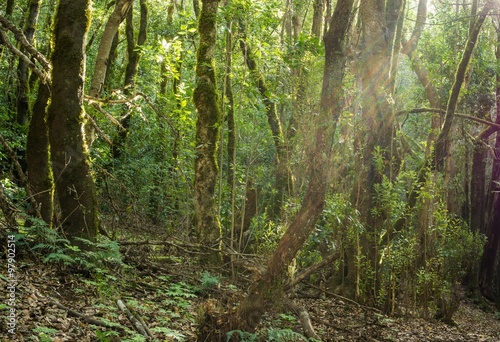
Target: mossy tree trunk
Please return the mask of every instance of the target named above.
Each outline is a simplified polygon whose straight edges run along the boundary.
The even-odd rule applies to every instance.
[[[200,14],[198,31],[200,35],[200,41],[197,53],[196,75],[197,77],[196,86],[193,94],[193,98],[197,113],[195,144],[196,148],[194,196],[195,220],[195,230],[199,241],[207,245],[212,245],[216,244],[221,235],[221,228],[216,212],[215,188],[218,172],[218,166],[216,160],[220,130],[220,121],[221,113],[219,105],[219,96],[216,83],[214,55],[216,40],[216,22],[218,7],[218,0],[203,0]]]
[[[321,100],[321,109],[320,114],[314,117],[315,123],[315,131],[311,143],[308,147],[310,160],[309,164],[309,184],[300,208],[278,245],[271,258],[266,272],[260,280],[249,289],[249,293],[238,308],[230,324],[230,328],[253,332],[265,312],[280,302],[287,268],[310,234],[314,230],[315,224],[323,210],[331,172],[331,143],[334,137],[337,121],[342,111],[344,96],[342,89],[346,59],[345,48],[348,32],[350,27],[354,0],[339,0],[336,5],[333,18],[330,22],[330,27],[324,36],[325,48],[325,62]]]
[[[74,240],[78,237],[92,240],[96,237],[98,227],[96,191],[90,168],[89,156],[82,129],[84,122],[83,100],[85,72],[85,49],[87,32],[90,21],[90,0],[61,0],[58,7],[54,29],[54,49],[52,55],[52,94],[51,103],[48,108],[48,120],[51,161],[61,213],[62,229],[68,238],[81,247],[85,247],[82,243]]]
[[[52,172],[51,166],[49,160],[49,141],[48,128],[46,120],[47,116],[47,107],[50,96],[50,91],[48,86],[40,82],[39,86],[37,99],[32,109],[32,116],[29,127],[27,141],[26,155],[27,159],[28,181],[31,188],[33,189],[34,199],[37,204],[41,218],[50,225],[52,224],[53,212],[53,200],[54,194]],[[35,208],[31,208],[31,215],[36,213]]]

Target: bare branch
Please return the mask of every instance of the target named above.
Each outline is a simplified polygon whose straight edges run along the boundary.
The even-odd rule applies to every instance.
[[[27,56],[21,51],[14,46],[9,40],[7,36],[4,31],[4,27],[0,25],[0,36],[2,40],[4,45],[16,56],[22,60],[28,65],[44,84],[49,85],[50,83],[50,75],[37,68],[37,66],[32,62],[28,56]]]
[[[24,49],[38,61],[46,72],[50,72],[52,68],[50,63],[48,59],[41,53],[35,48],[29,42],[21,29],[18,28],[6,18],[0,14],[0,29],[6,31],[4,30],[8,30],[13,33],[16,40],[22,45]]]
[[[396,113],[396,115],[416,114],[423,113],[433,113],[444,114],[445,110],[444,109],[434,108],[414,108],[416,109],[407,110],[403,110]],[[500,124],[495,123],[491,121],[471,116],[466,114],[456,113],[455,112],[455,116],[458,117],[465,118],[465,119],[473,121],[494,127],[498,130],[500,130]]]

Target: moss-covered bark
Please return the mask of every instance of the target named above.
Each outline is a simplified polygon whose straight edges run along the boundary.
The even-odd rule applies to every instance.
[[[28,182],[33,191],[35,201],[42,219],[50,225],[52,224],[53,208],[53,184],[52,171],[49,160],[49,142],[48,129],[46,121],[47,107],[50,96],[50,92],[47,85],[40,83],[37,98],[32,110],[32,118],[30,122],[28,134],[26,154],[27,160]],[[31,208],[31,215],[36,213],[35,208]]]
[[[196,87],[193,94],[193,98],[197,113],[196,134],[195,138],[196,147],[194,197],[195,217],[195,228],[197,236],[200,242],[210,245],[215,243],[220,238],[221,232],[220,224],[216,214],[215,189],[218,167],[216,159],[218,138],[220,133],[220,122],[221,112],[219,106],[219,96],[216,83],[215,71],[214,54],[216,39],[216,21],[218,6],[218,0],[203,0],[199,20],[199,27],[200,41],[197,54],[196,74],[197,78]]]
[[[89,156],[83,133],[84,116],[83,105],[83,100],[85,69],[85,50],[86,36],[90,21],[90,0],[61,0],[58,7],[54,29],[54,48],[52,56],[52,97],[48,112],[49,139],[51,148],[51,156],[52,166],[61,213],[62,228],[67,237],[73,240],[78,237],[94,240],[98,228],[96,191],[89,164]],[[77,240],[76,244],[82,246]]]

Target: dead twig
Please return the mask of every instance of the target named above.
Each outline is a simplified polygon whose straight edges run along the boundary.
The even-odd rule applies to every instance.
[[[285,299],[285,305],[289,307],[298,317],[304,331],[304,335],[308,338],[313,338],[317,340],[320,340],[319,336],[317,335],[311,322],[310,316],[306,309],[296,304],[290,299]]]
[[[124,302],[120,299],[119,298],[116,302],[121,311],[125,313],[127,317],[132,324],[135,330],[145,337],[152,337],[152,336],[148,334],[149,329],[146,329],[136,316],[132,313]]]
[[[373,307],[363,305],[353,300],[343,296],[334,293],[309,283],[308,282],[308,286],[321,291],[326,294],[340,299],[344,301],[348,302],[358,307],[366,309],[375,312],[379,313],[382,312],[378,309]]]
[[[73,316],[78,318],[89,324],[99,326],[118,331],[118,332],[122,333],[126,332],[126,329],[118,324],[114,325],[116,324],[111,325],[107,323],[93,318],[85,315],[76,311],[65,306],[53,299],[49,299],[49,304],[50,304],[59,308],[60,309],[67,311],[70,316]]]

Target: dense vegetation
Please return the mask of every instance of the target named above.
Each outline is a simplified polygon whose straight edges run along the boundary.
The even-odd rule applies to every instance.
[[[23,1],[3,0],[0,16],[0,232],[2,240],[16,242],[16,263],[34,259],[36,264],[57,267],[68,279],[76,273],[94,283],[106,298],[114,298],[132,276],[138,284],[140,266],[157,259],[169,262],[182,255],[198,265],[202,285],[193,286],[179,280],[162,289],[178,302],[199,295],[210,299],[200,305],[196,326],[199,341],[251,340],[266,314],[284,306],[297,314],[308,313],[286,296],[299,285],[343,297],[392,316],[405,315],[452,322],[464,293],[485,309],[489,300],[500,309],[500,6],[497,1],[351,0],[216,1],[98,0]],[[319,338],[308,319],[302,322],[307,338]],[[154,331],[166,338],[177,338],[162,329]],[[289,330],[280,332],[290,338],[303,338]],[[108,282],[115,283],[107,293],[101,287]],[[141,246],[141,253],[132,253],[129,246]],[[252,283],[240,282],[252,271]],[[227,290],[225,295],[211,293],[215,288]],[[7,269],[2,269],[2,280],[7,281]],[[151,281],[171,279],[165,274]],[[7,247],[1,253],[9,260]],[[236,284],[245,291],[233,291]],[[96,335],[105,342],[108,335]]]

